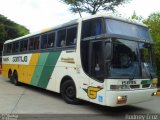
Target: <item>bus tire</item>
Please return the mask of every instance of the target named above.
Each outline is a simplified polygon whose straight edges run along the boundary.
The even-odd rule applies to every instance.
[[[80,102],[76,97],[76,88],[74,82],[71,80],[66,80],[66,81],[62,83],[60,90],[60,92],[65,102],[69,104],[79,104]]]
[[[13,82],[12,75],[12,71],[10,70],[9,69],[8,75],[8,79],[9,79],[12,84]]]
[[[14,72],[12,76],[12,80],[15,85],[15,86],[19,86],[20,84],[20,82],[18,80],[18,76],[17,72]]]

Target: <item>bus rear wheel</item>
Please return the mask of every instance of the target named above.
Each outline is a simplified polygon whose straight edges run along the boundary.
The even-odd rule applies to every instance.
[[[12,76],[12,72],[13,71],[9,70],[8,75],[8,79],[9,79],[11,83],[13,83]]]
[[[74,82],[72,80],[69,80],[65,81],[63,84],[62,82],[61,89],[61,94],[63,98],[65,101],[66,102],[69,104],[79,104],[80,102],[76,97],[76,88]]]
[[[20,82],[18,80],[18,76],[17,72],[14,72],[12,78],[13,84],[14,82],[15,86],[19,86],[20,84]]]

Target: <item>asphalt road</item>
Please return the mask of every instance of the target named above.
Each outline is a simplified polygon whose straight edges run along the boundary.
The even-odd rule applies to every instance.
[[[10,80],[5,79],[0,76],[0,119],[7,117],[12,117],[16,119],[18,113],[18,119],[27,120],[58,120],[56,119],[65,120],[115,120],[120,119],[124,120],[124,119],[128,120],[131,119],[127,116],[130,115],[139,115],[138,118],[141,115],[148,115],[159,114],[158,118],[153,120],[159,120],[160,118],[160,96],[155,97],[152,101],[145,102],[123,107],[114,108],[102,106],[87,102],[84,102],[80,105],[72,105],[65,103],[59,94],[52,92],[44,90],[31,86],[25,85],[19,86],[15,86],[8,81]]]

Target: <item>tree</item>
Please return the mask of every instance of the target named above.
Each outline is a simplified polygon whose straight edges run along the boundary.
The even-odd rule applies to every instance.
[[[143,22],[143,20],[144,20],[142,16],[138,16],[134,10],[133,15],[128,19],[138,20],[136,21]]]
[[[75,13],[79,13],[81,17],[81,12],[85,12],[93,15],[94,14],[95,14],[100,11],[113,11],[113,12],[115,11],[115,7],[119,5],[121,5],[130,1],[132,0],[60,0],[63,2],[68,5],[70,5],[70,8],[71,12]]]
[[[16,23],[6,18],[5,16],[1,15],[0,16],[0,65],[1,63],[1,57],[2,53],[3,45],[4,42],[9,39],[13,39],[27,34],[29,33],[29,30],[23,26]]]
[[[151,35],[154,41],[154,45],[156,58],[157,63],[156,61],[157,65],[158,75],[160,78],[160,27],[159,29],[160,23],[160,12],[156,12],[158,13],[152,13],[148,18],[143,21],[146,25],[148,25],[150,29]]]
[[[19,37],[25,35],[29,33],[29,30],[23,26],[16,23],[6,18],[5,16],[1,15],[0,16],[0,42],[1,44],[5,42],[4,41],[8,40],[9,39],[13,39],[17,37]]]

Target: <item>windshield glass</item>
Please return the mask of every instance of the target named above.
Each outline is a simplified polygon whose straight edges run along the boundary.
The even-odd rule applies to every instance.
[[[135,78],[140,77],[140,70],[138,56],[138,46],[136,42],[130,41],[119,39],[115,39],[113,42],[113,54],[110,67],[110,71],[109,76],[111,77],[126,78],[130,78],[134,77]]]
[[[146,27],[141,26],[139,25],[133,24],[126,22],[121,21],[112,19],[106,19],[106,26],[108,34],[124,35],[127,36],[138,38],[141,40],[144,40],[151,41],[151,39],[148,28]]]
[[[156,77],[156,69],[155,65],[156,67],[154,60],[154,56],[152,50],[153,50],[151,45],[146,43],[139,43],[140,57],[141,61],[142,73],[143,78],[148,78],[148,77],[152,78]]]
[[[127,78],[131,79],[138,78],[152,78],[156,77],[156,72],[154,59],[153,59],[154,57],[152,53],[152,48],[150,44],[142,43],[121,39],[113,39],[112,52],[112,57],[109,68],[109,77],[116,78]]]

